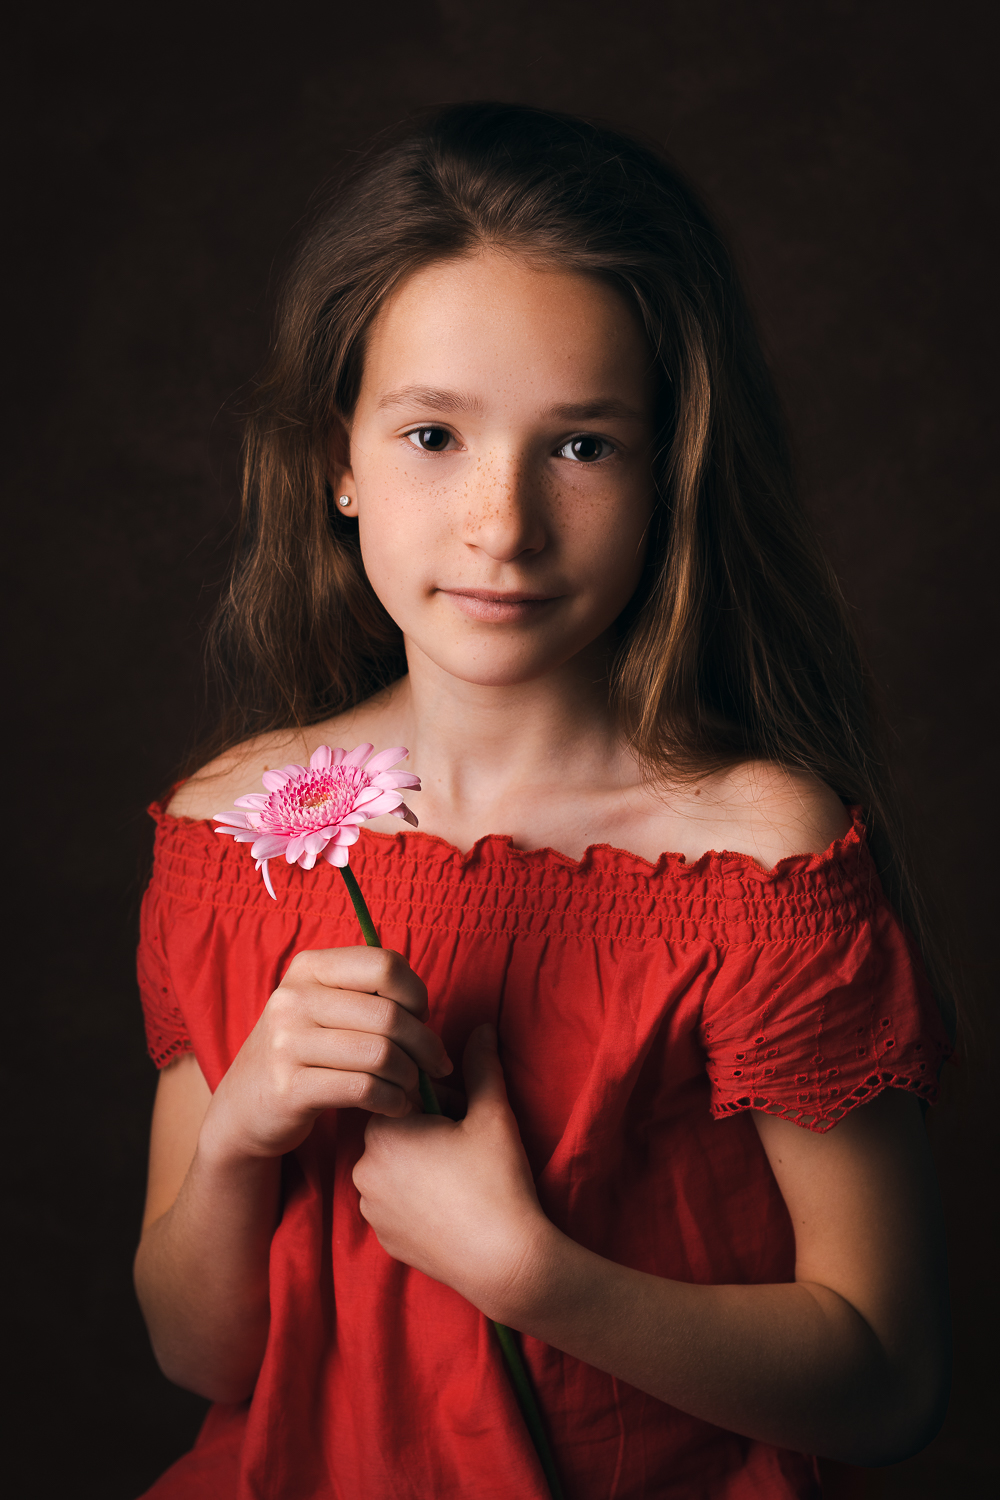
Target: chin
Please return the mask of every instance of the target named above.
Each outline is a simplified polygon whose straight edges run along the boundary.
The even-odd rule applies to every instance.
[[[538,679],[552,669],[552,664],[548,662],[544,664],[539,663],[532,669],[524,667],[516,668],[498,668],[491,672],[479,664],[470,665],[466,670],[457,670],[451,667],[445,668],[451,676],[475,686],[499,689],[513,688]]]
[[[564,656],[555,656],[542,652],[513,656],[501,653],[494,655],[484,652],[470,655],[443,652],[437,653],[424,652],[439,669],[455,679],[477,686],[500,689],[511,688],[536,680],[562,665],[578,652],[568,650]]]

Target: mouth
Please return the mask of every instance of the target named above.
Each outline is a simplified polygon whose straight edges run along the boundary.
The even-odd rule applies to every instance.
[[[445,588],[438,590],[454,601],[457,607],[468,616],[477,620],[507,623],[516,623],[536,618],[546,607],[555,603],[560,596],[539,594],[528,591],[504,591],[483,589]]]

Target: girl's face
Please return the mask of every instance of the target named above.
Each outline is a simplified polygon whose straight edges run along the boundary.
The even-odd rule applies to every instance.
[[[430,266],[412,275],[383,307],[370,333],[359,400],[349,428],[350,468],[340,468],[338,493],[351,495],[349,514],[358,516],[364,567],[378,597],[404,634],[412,664],[414,650],[457,679],[504,687],[529,680],[566,663],[602,636],[630,599],[640,578],[654,496],[650,465],[655,391],[650,352],[637,316],[618,292],[589,276],[539,266],[507,254],[487,252]]]

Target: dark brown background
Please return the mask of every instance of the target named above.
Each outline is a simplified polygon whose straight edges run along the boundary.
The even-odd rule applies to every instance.
[[[464,1],[242,5],[36,7],[13,42],[10,125],[17,250],[10,270],[8,478],[12,671],[22,696],[14,723],[5,834],[26,835],[7,862],[15,903],[4,1094],[17,1108],[5,1157],[15,1206],[5,1300],[18,1325],[4,1362],[25,1412],[7,1442],[17,1496],[130,1500],[194,1437],[203,1405],[162,1380],[148,1351],[130,1285],[154,1075],[145,1057],[132,969],[138,895],[150,830],[142,806],[168,780],[200,714],[199,629],[225,566],[236,482],[239,402],[266,351],[270,289],[314,189],[368,136],[419,104],[491,96],[604,115],[664,142],[735,236],[792,421],[806,490],[859,616],[890,703],[921,831],[965,924],[970,990],[989,996],[984,937],[993,916],[987,720],[995,647],[986,611],[994,574],[993,445],[995,175],[991,4],[776,0],[772,3],[514,0],[496,9]],[[950,1223],[958,1367],[951,1416],[930,1450],[896,1470],[835,1475],[831,1494],[976,1496],[996,1471],[995,1248],[985,1218],[995,1193],[996,1127],[985,1094],[991,1011],[980,1001],[979,1031],[932,1125]]]

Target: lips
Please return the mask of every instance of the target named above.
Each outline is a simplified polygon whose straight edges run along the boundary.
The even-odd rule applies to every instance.
[[[537,618],[547,606],[552,605],[559,596],[538,594],[527,591],[504,591],[480,589],[440,589],[442,593],[454,602],[458,609],[471,618],[484,621],[504,623],[517,623]]]

